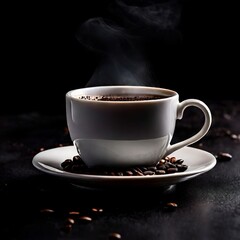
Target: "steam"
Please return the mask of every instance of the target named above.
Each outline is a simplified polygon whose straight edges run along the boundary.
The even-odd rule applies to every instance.
[[[109,8],[109,12],[112,19],[105,19],[101,17],[92,18],[88,20],[81,25],[77,34],[77,38],[79,42],[91,50],[97,52],[101,55],[101,59],[90,80],[88,81],[87,86],[106,85],[154,85],[151,69],[144,52],[144,46],[149,38],[156,38],[166,37],[170,32],[174,31],[180,17],[180,12],[175,2],[157,3],[160,1],[128,1],[129,6],[123,1],[117,0]]]
[[[127,5],[124,1],[117,0],[115,6],[112,6],[112,11],[118,14],[121,19],[122,23],[129,28],[136,34],[143,35],[148,38],[153,35],[159,37],[167,32],[175,32],[176,28],[179,23],[180,18],[181,14],[181,10],[180,6],[177,1],[161,1],[157,0],[141,1],[126,1],[130,4],[132,2],[132,5]],[[139,5],[133,5],[137,3]]]

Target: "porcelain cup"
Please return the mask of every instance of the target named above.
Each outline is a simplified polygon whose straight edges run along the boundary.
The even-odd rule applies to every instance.
[[[72,141],[82,159],[88,167],[119,167],[146,166],[155,165],[161,159],[179,149],[199,141],[208,132],[212,122],[212,116],[209,108],[203,101],[196,99],[187,99],[180,102],[179,95],[176,91],[169,89],[155,87],[141,86],[97,86],[75,89],[71,90],[66,93],[66,116],[69,133]],[[171,142],[175,132],[176,121],[182,119],[185,109],[189,107],[195,107],[201,110],[204,116],[204,121],[202,126],[197,133],[188,138],[173,144]],[[149,96],[160,96],[156,99],[128,100],[101,100],[102,96]]]

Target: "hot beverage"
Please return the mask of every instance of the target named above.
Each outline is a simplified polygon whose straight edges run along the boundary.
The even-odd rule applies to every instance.
[[[151,95],[142,94],[138,95],[111,95],[93,96],[88,95],[86,96],[80,96],[79,99],[86,100],[104,101],[138,101],[155,100],[162,99],[167,97],[168,96],[158,95]]]

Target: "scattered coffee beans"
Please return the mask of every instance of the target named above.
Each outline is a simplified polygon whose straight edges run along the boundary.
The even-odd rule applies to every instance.
[[[103,212],[103,209],[101,208],[92,208],[92,210],[91,208],[92,212],[100,212],[98,213]]]
[[[104,169],[88,168],[80,156],[75,156],[71,159],[66,159],[61,163],[61,167],[62,167],[64,171],[75,173],[88,174],[100,175],[119,176],[142,176],[157,175],[161,175],[186,171],[188,167],[187,165],[183,164],[184,160],[182,159],[176,159],[176,157],[167,157],[158,161],[158,163],[154,166],[146,166],[136,167],[124,169],[118,170],[120,169]]]

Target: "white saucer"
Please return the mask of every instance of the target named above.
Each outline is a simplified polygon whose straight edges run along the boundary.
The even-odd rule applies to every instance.
[[[35,155],[32,161],[33,165],[39,170],[49,174],[64,178],[73,184],[81,187],[94,189],[119,188],[117,187],[125,188],[148,187],[146,188],[157,187],[164,187],[169,186],[191,179],[212,169],[216,164],[216,158],[210,153],[203,150],[191,147],[185,147],[172,153],[171,155],[184,160],[184,164],[188,165],[188,169],[183,172],[162,175],[142,176],[114,176],[92,175],[73,173],[67,172],[62,170],[61,164],[65,159],[70,158],[78,154],[74,146],[65,146],[63,147],[59,147],[43,151]]]

